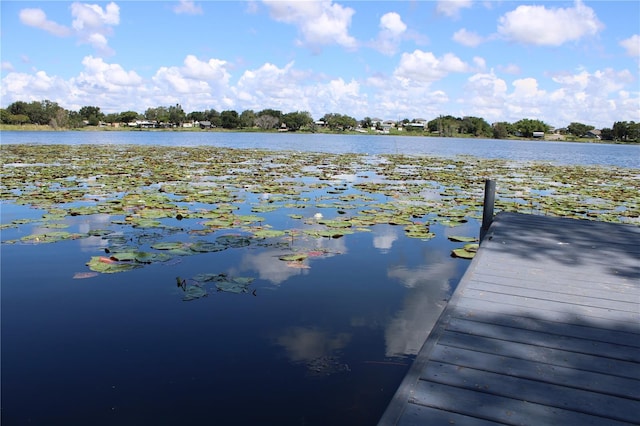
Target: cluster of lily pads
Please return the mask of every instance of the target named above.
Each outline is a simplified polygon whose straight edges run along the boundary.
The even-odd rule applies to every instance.
[[[309,253],[297,252],[289,242],[295,238],[337,238],[382,224],[402,226],[407,237],[429,240],[443,227],[454,227],[481,217],[484,181],[489,178],[497,181],[496,211],[513,211],[616,222],[640,223],[640,170],[615,167],[563,166],[546,163],[516,163],[504,160],[463,157],[450,158],[430,156],[343,154],[222,148],[208,146],[184,147],[121,145],[1,145],[0,149],[2,165],[0,201],[43,209],[46,213],[39,219],[18,219],[0,225],[2,229],[36,223],[39,231],[16,240],[6,240],[2,243],[46,243],[79,238],[100,238],[106,242],[105,254],[91,257],[87,264],[92,271],[103,273],[128,271],[151,263],[171,261],[177,257],[266,243],[290,247],[292,252],[279,258],[298,267]],[[103,229],[92,229],[85,233],[63,232],[70,217],[106,215],[110,224]],[[469,259],[476,252],[475,237],[469,243],[451,254]]]

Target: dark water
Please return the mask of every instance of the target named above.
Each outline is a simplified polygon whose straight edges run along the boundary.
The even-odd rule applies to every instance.
[[[635,168],[640,167],[640,145],[622,145],[610,144],[482,139],[418,137],[378,135],[337,135],[280,133],[276,134],[254,133],[192,132],[138,131],[118,132],[100,131],[96,132],[4,132],[0,133],[1,143],[17,143],[84,144],[88,143],[105,144],[141,144],[186,146],[205,145],[239,148],[253,148],[341,153],[399,154],[424,154],[451,157],[459,155],[469,155],[482,158],[497,158],[518,161],[543,161],[558,164],[607,165]]]
[[[150,265],[138,270],[74,280],[76,273],[85,272],[87,259],[104,252],[105,241],[97,237],[49,244],[1,245],[2,315],[2,425],[200,425],[267,424],[290,425],[375,425],[469,262],[448,255],[458,244],[447,241],[447,235],[477,235],[479,223],[473,220],[459,228],[432,227],[437,236],[428,242],[405,237],[402,227],[383,225],[337,239],[297,238],[288,243],[297,249],[326,253],[309,261],[309,268],[293,267],[279,260],[280,247],[258,244],[182,258],[177,262]],[[349,137],[242,134],[138,132],[2,132],[2,143],[124,143],[189,145],[208,144],[240,147],[341,152],[459,154],[459,143],[474,147],[468,154],[488,157],[506,155],[516,160],[579,161],[582,148],[591,150],[588,163],[638,166],[637,147],[516,142],[354,136]],[[176,277],[192,277],[203,272],[255,278],[249,293],[235,294],[211,291],[207,297],[184,303],[182,289],[176,286]],[[68,217],[69,233],[110,226],[111,217],[104,215]],[[1,223],[28,216],[39,218],[44,212],[22,206],[1,204]],[[35,224],[2,230],[2,242],[31,234]],[[189,237],[186,231],[172,236],[177,240]],[[538,155],[529,159],[523,147]],[[141,232],[137,239],[153,238]]]

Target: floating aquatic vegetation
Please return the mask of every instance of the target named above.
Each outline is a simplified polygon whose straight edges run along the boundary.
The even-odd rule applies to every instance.
[[[367,155],[236,149],[206,146],[191,147],[87,145],[0,145],[3,176],[0,185],[0,200],[45,209],[41,219],[16,219],[0,228],[27,228],[33,224],[50,227],[68,226],[67,217],[109,215],[109,224],[85,234],[50,231],[3,243],[31,243],[54,242],[90,236],[107,240],[112,254],[130,253],[131,260],[116,260],[122,264],[141,265],[170,258],[244,247],[288,234],[293,236],[292,231],[281,231],[283,217],[303,221],[299,234],[315,238],[335,238],[389,224],[404,226],[406,237],[428,240],[434,236],[433,229],[415,222],[419,220],[442,226],[456,226],[481,217],[484,180],[489,177],[497,181],[495,210],[521,212],[617,222],[640,223],[640,170],[615,167],[579,166],[561,166],[545,163],[518,163],[497,159],[482,159],[464,156],[453,159],[420,155]],[[321,208],[326,218],[306,219],[290,209]],[[164,241],[177,232],[188,238],[199,235],[214,241],[191,241],[173,243]],[[243,234],[219,235],[224,230]]]
[[[133,262],[121,262],[111,258],[112,257],[97,256],[93,256],[87,264],[91,270],[96,272],[103,273],[113,273],[124,272],[139,268],[143,265]]]
[[[477,237],[465,236],[448,236],[448,238],[450,241],[457,242],[474,242],[478,241],[478,238]]]
[[[55,231],[51,232],[32,234],[19,239],[23,242],[35,244],[48,243],[52,243],[65,240],[71,240],[75,239],[84,238],[88,235],[84,234],[76,233],[71,233],[63,231]]]
[[[452,251],[452,256],[465,259],[472,259],[475,255],[479,247],[479,245],[475,243],[466,244],[463,248],[453,249]]]

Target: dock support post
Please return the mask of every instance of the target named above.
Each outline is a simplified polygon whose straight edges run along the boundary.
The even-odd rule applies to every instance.
[[[494,180],[487,179],[485,182],[484,198],[483,211],[482,224],[480,232],[480,240],[483,239],[491,224],[493,220],[494,213],[495,193],[495,187],[496,185]]]

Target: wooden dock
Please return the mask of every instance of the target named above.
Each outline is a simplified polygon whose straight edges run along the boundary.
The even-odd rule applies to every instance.
[[[640,226],[508,213],[500,213],[490,227],[479,250],[380,421],[378,426],[399,425],[601,425],[640,424]]]

